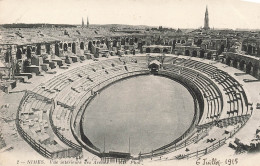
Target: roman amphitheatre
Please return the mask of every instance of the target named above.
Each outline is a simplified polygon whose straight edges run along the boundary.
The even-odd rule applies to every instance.
[[[87,25],[76,26],[36,24],[26,28],[18,24],[1,26],[0,50],[1,54],[1,107],[0,156],[2,164],[26,164],[28,159],[41,160],[51,159],[58,160],[86,161],[104,163],[165,163],[175,161],[193,161],[199,158],[216,156],[229,157],[234,164],[236,157],[244,159],[250,156],[259,155],[259,132],[260,114],[259,110],[260,74],[259,58],[260,54],[260,31],[216,30],[209,28],[206,9],[204,28],[190,30],[184,29],[156,28],[116,25],[105,26],[91,25],[87,20]]]

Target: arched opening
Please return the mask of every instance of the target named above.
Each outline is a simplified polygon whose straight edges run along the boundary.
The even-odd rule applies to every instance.
[[[239,60],[235,59],[233,61],[233,67],[236,68],[238,67],[238,61]]]
[[[248,45],[248,54],[252,54],[252,46],[250,45]]]
[[[230,56],[229,58],[228,56],[226,60],[226,65],[230,66],[231,60]]]
[[[96,42],[97,46],[99,46],[100,45],[100,41],[99,40]]]
[[[207,53],[207,59],[212,59],[212,52],[208,52],[210,53]]]
[[[197,46],[201,46],[202,40],[203,39],[198,39],[197,44],[196,42]]]
[[[67,47],[67,43],[64,43],[64,47],[63,45],[64,49],[62,50],[67,51],[68,45]]]
[[[146,48],[146,53],[150,53],[151,51],[151,49],[150,48]]]
[[[121,45],[125,45],[125,39],[123,37],[121,40]]]
[[[241,61],[240,61],[239,65],[239,69],[243,71],[244,69],[245,61],[243,60]]]
[[[181,44],[184,44],[185,42],[185,40],[183,40],[182,39]]]
[[[167,54],[168,53],[168,49],[164,48],[163,50],[164,51],[162,52]]]
[[[247,46],[245,45],[242,46],[242,51],[246,51],[247,53]]]
[[[253,76],[256,77],[257,77],[258,73],[258,65],[256,63],[253,68]]]
[[[45,47],[46,45],[46,53],[49,54],[50,54],[50,44],[46,44]]]
[[[32,50],[30,46],[27,46],[27,51],[26,55],[29,60],[31,58],[31,54]]]
[[[253,66],[251,62],[249,62],[246,66],[246,73],[249,74],[250,74],[251,70]]]
[[[132,45],[134,44],[133,40],[134,39],[130,38],[129,44]]]
[[[25,60],[23,65],[24,67],[25,72],[29,72],[27,70],[27,67],[31,65],[30,61],[26,60]]]
[[[182,40],[177,40],[177,43],[180,43],[181,41]]]
[[[125,40],[127,42],[129,42],[129,38],[127,36]]]
[[[148,66],[151,72],[158,72],[161,65],[161,63],[159,61],[155,60],[154,60],[150,62],[149,66]]]
[[[82,41],[80,44],[80,49],[84,50],[84,43]]]
[[[5,54],[5,62],[8,63],[9,63],[11,58],[11,55],[8,50]]]
[[[18,48],[16,54],[16,59],[21,59],[22,57],[22,53],[21,48]]]
[[[204,50],[200,50],[200,58],[204,58],[205,51]]]
[[[76,44],[74,43],[72,43],[72,53],[76,54]]]
[[[192,53],[192,57],[197,57],[197,51],[194,50]]]
[[[36,49],[36,55],[41,55],[41,44],[37,44]]]
[[[91,52],[92,48],[92,43],[91,40],[88,44],[88,50],[90,50]]]
[[[71,43],[68,43],[68,47],[71,47]]]
[[[60,49],[62,49],[62,43],[59,44]]]
[[[190,51],[189,50],[185,50],[185,56],[190,56]]]
[[[153,51],[153,53],[160,53],[160,49],[159,48],[155,48]]]
[[[223,52],[224,52],[224,48],[225,48],[224,44],[222,44],[218,52],[218,56],[219,55]]]
[[[176,44],[176,40],[173,40],[172,47],[174,51]]]
[[[59,46],[57,42],[55,45],[55,55],[59,56]]]
[[[117,40],[113,40],[113,47],[117,47]]]

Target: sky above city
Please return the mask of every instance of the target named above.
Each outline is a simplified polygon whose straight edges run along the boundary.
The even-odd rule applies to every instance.
[[[159,26],[175,28],[198,28],[203,26],[204,22],[204,17],[206,6],[208,6],[209,16],[209,24],[211,28],[230,28],[234,29],[239,28],[260,29],[260,0],[0,0],[0,24],[11,23],[43,23],[66,24],[81,24],[82,18],[83,17],[86,24],[88,15],[90,24],[119,24],[140,25]]]

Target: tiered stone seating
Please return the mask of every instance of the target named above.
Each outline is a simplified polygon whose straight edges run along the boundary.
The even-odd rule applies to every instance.
[[[204,113],[202,118],[200,122],[200,124],[206,123],[208,122],[219,118],[222,108],[222,100],[221,100],[219,92],[210,79],[202,75],[197,72],[190,69],[174,65],[173,65],[167,64],[169,65],[164,65],[164,70],[167,72],[173,73],[177,75],[179,75],[189,80],[195,84],[202,92],[204,99]]]
[[[176,58],[178,57],[169,56],[165,56],[163,63],[164,64],[172,64],[174,60],[178,59]]]
[[[72,110],[71,109],[60,104],[57,104],[51,118],[52,118],[54,127],[56,128],[58,133],[62,140],[61,141],[65,140],[65,144],[66,143],[70,146],[77,148],[80,148],[80,146],[73,136],[72,132],[71,131],[70,124],[70,120],[72,112]]]
[[[60,153],[60,151],[67,151],[71,148],[59,141],[57,139],[49,123],[49,114],[53,106],[52,102],[44,97],[30,92],[27,96],[23,102],[21,109],[19,113],[19,124],[24,131],[27,135],[26,138],[29,142],[33,140],[34,141],[39,144],[49,152],[52,153],[56,153],[57,156],[61,157],[58,153]],[[72,156],[63,156],[66,157],[70,157],[74,156],[71,153]],[[28,137],[29,135],[30,139]],[[36,148],[38,147],[33,147]]]
[[[214,79],[222,86],[224,90],[226,95],[227,95],[229,100],[226,102],[228,102],[230,107],[229,110],[227,110],[228,117],[235,116],[246,115],[248,112],[248,103],[247,98],[241,85],[232,77],[226,73],[222,71],[218,70],[212,77]],[[223,118],[227,117],[223,115]]]

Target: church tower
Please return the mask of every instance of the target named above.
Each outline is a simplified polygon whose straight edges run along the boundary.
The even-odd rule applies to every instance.
[[[87,28],[89,28],[89,20],[87,16]]]
[[[82,29],[84,26],[84,20],[82,16]]]
[[[204,21],[204,29],[206,30],[211,29],[209,27],[209,23],[208,10],[207,6],[206,5],[206,9]]]

